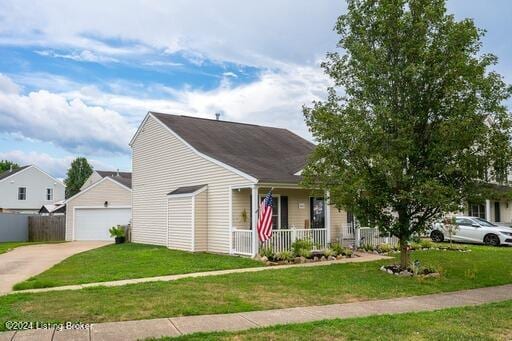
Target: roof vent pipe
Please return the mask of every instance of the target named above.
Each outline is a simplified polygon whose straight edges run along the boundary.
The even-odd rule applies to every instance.
[[[11,163],[9,172],[12,172],[13,170],[13,166]]]
[[[218,112],[216,113],[215,114],[217,122],[220,118],[220,115],[222,115]]]
[[[119,169],[118,167],[116,175],[117,176],[119,177],[120,176]]]

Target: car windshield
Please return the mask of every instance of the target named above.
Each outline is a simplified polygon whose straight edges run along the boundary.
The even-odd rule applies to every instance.
[[[476,222],[477,220],[481,226],[494,227],[498,225],[493,224],[486,220],[482,218],[475,218]]]

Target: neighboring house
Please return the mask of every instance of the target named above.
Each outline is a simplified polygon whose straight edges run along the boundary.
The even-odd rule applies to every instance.
[[[64,199],[65,185],[55,178],[33,165],[28,165],[12,170],[13,169],[0,173],[0,211],[5,212],[32,213],[38,213],[39,209],[44,205],[53,203]]]
[[[132,238],[134,242],[164,245],[173,249],[254,255],[259,247],[255,231],[259,203],[272,187],[274,196],[273,239],[265,244],[274,247],[291,244],[295,239],[311,238],[319,248],[327,247],[328,243],[339,239],[342,227],[347,223],[347,214],[327,204],[322,195],[318,196],[300,186],[300,173],[315,145],[285,129],[149,112],[130,143],[133,153]]]
[[[463,213],[466,215],[478,217],[485,219],[489,221],[508,225],[512,225],[512,201],[507,198],[512,198],[511,194],[512,192],[512,186],[504,185],[493,183],[488,183],[487,186],[491,186],[494,191],[496,192],[495,197],[484,200],[480,202],[473,202],[469,203]]]
[[[87,186],[83,186],[80,192],[66,200],[66,240],[114,240],[110,237],[109,228],[116,225],[126,225],[130,223],[131,219],[131,173],[111,171],[94,171],[86,182]]]

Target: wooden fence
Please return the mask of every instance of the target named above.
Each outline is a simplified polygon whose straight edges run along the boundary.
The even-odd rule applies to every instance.
[[[65,240],[65,215],[41,216],[29,216],[28,223],[28,237],[29,241],[58,241]]]

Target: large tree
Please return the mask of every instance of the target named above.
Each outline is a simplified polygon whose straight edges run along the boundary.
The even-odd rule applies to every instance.
[[[407,245],[413,235],[423,231],[433,221],[447,212],[457,211],[478,190],[482,180],[504,180],[511,162],[511,117],[503,103],[512,93],[511,89],[491,67],[497,62],[496,56],[480,52],[483,33],[470,19],[459,21],[447,14],[444,0],[349,0],[347,13],[339,17],[335,28],[340,38],[338,45],[340,52],[329,53],[323,67],[333,81],[326,100],[304,109],[306,121],[318,145],[303,173],[305,184],[330,191],[330,201],[338,207],[352,211],[362,224],[368,224],[400,238],[401,266],[408,266]]]
[[[0,173],[10,170],[12,168],[13,170],[19,168],[20,166],[16,163],[11,161],[5,160],[0,160]]]
[[[66,199],[74,195],[79,192],[81,187],[90,176],[92,174],[93,170],[92,166],[88,162],[86,158],[82,157],[79,157],[72,161],[71,165],[67,172],[67,176],[63,183],[66,185]]]

